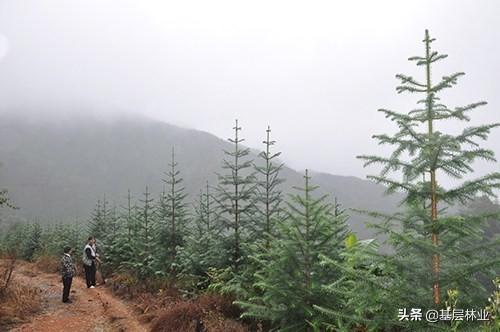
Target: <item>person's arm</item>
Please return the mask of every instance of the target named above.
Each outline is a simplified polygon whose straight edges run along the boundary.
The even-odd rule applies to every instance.
[[[60,263],[60,270],[61,276],[64,276],[65,274],[65,269],[64,258],[65,257],[61,258]]]
[[[73,275],[76,275],[78,271],[77,268],[76,264],[74,262],[73,258],[71,258],[71,265],[73,273]]]

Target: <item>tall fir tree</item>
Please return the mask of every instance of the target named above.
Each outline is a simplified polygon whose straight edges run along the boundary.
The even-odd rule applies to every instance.
[[[248,240],[248,235],[254,227],[252,216],[254,209],[255,175],[252,171],[252,160],[247,158],[251,150],[240,145],[245,141],[240,136],[241,128],[236,120],[234,129],[234,137],[227,140],[234,146],[232,151],[223,150],[226,157],[223,161],[222,168],[227,174],[218,174],[218,182],[216,199],[218,203],[220,212],[219,219],[222,227],[221,234],[226,236],[223,240],[226,245],[227,259],[227,265],[231,267],[234,271],[238,271],[241,264],[246,255],[244,251],[244,243]]]
[[[128,262],[133,261],[134,251],[134,245],[137,235],[136,218],[133,217],[137,215],[134,211],[134,206],[132,204],[132,196],[129,188],[126,198],[127,202],[125,206],[121,206],[119,214],[115,218],[114,228],[112,237],[110,239],[105,258],[109,271],[127,271]]]
[[[125,208],[124,219],[125,217],[126,232],[127,240],[130,244],[132,242],[132,238],[136,235],[137,231],[137,227],[135,221],[133,217],[133,212],[134,206],[132,206],[132,197],[130,189],[128,189],[127,194],[127,204]]]
[[[110,206],[105,194],[103,200],[99,200],[89,222],[89,233],[96,238],[96,250],[100,257],[101,265],[99,266],[100,271],[104,278],[110,273],[113,267],[113,258],[110,252],[114,250],[114,245],[113,244],[116,238],[118,228],[117,221],[116,208],[114,205]]]
[[[146,187],[143,195],[143,199],[138,200],[141,204],[135,211],[135,223],[137,227],[137,231],[135,239],[133,241],[133,258],[130,262],[129,267],[139,279],[143,280],[149,277],[153,277],[158,274],[157,261],[155,255],[159,252],[158,235],[158,226],[154,202],[148,187]]]
[[[218,235],[218,231],[216,221],[218,216],[215,208],[215,204],[209,183],[207,180],[204,192],[200,191],[198,206],[194,209],[196,213],[197,217],[195,221],[197,231],[196,233],[201,236],[204,234],[211,234],[211,238],[207,238],[206,246],[209,248],[213,241],[212,237],[216,237]]]
[[[158,215],[161,226],[160,234],[163,251],[159,256],[165,271],[175,276],[178,271],[178,266],[177,253],[178,247],[183,245],[187,230],[188,216],[187,211],[187,207],[185,202],[187,195],[182,184],[183,180],[178,169],[178,164],[175,158],[175,151],[172,147],[171,160],[169,164],[169,171],[165,173],[166,177],[163,180],[166,185],[159,200],[158,209]]]
[[[104,233],[105,225],[104,219],[102,215],[102,206],[101,201],[102,200],[98,199],[95,206],[94,210],[92,211],[90,219],[88,223],[88,230],[90,234],[100,234]]]
[[[314,197],[314,190],[318,188],[311,185],[307,170],[304,177],[304,187],[296,189],[301,193],[291,196],[291,202],[287,202],[284,220],[278,224],[278,241],[271,242],[265,260],[256,259],[263,266],[256,275],[255,286],[262,291],[247,301],[238,302],[245,311],[242,317],[252,317],[271,321],[275,328],[284,331],[313,331],[318,325],[323,314],[319,311],[315,310],[315,306],[335,305],[337,299],[330,297],[325,297],[321,287],[331,281],[340,278],[340,271],[333,269],[326,269],[322,266],[321,257],[327,257],[332,260],[338,261],[348,234],[348,228],[346,222],[346,216],[334,216],[332,204],[326,202],[326,196]]]
[[[283,217],[282,206],[283,200],[280,185],[285,181],[279,176],[284,164],[277,161],[282,152],[273,152],[272,149],[276,142],[271,139],[271,128],[268,126],[265,140],[262,142],[265,146],[264,150],[258,154],[259,159],[253,164],[255,174],[255,189],[253,201],[254,206],[252,210],[251,220],[249,233],[252,240],[244,244],[244,249],[247,255],[253,258],[247,260],[244,265],[236,275],[229,276],[219,287],[213,285],[218,291],[231,294],[242,300],[246,300],[261,292],[254,285],[254,275],[263,268],[261,262],[268,258],[266,250],[268,250],[272,241],[277,241],[277,225]]]
[[[198,288],[206,289],[208,278],[207,271],[212,268],[221,268],[220,246],[222,244],[219,240],[220,234],[220,230],[217,223],[217,213],[215,203],[207,181],[205,190],[201,191],[193,208],[194,212],[194,217],[184,246],[179,253],[181,260],[183,269],[183,273],[192,275],[198,278]]]
[[[488,270],[495,261],[474,260],[474,249],[498,248],[498,243],[485,244],[480,242],[480,225],[474,220],[446,215],[446,206],[458,203],[464,204],[479,194],[493,195],[493,190],[500,187],[500,173],[496,172],[476,179],[462,182],[454,188],[448,189],[438,185],[439,177],[449,177],[457,181],[472,172],[472,163],[477,160],[495,161],[493,151],[480,147],[478,140],[485,140],[492,129],[500,124],[492,124],[466,127],[459,134],[445,133],[437,130],[438,125],[446,121],[466,122],[470,120],[468,113],[487,102],[477,102],[461,107],[449,108],[441,102],[438,96],[443,90],[453,87],[464,73],[460,72],[445,76],[435,84],[432,80],[432,71],[434,63],[448,57],[431,49],[433,41],[426,29],[424,41],[425,55],[408,58],[424,69],[424,80],[420,81],[410,76],[399,74],[395,76],[401,81],[396,89],[398,93],[407,92],[423,96],[417,103],[423,106],[405,113],[400,113],[385,109],[378,110],[398,126],[398,131],[392,135],[385,134],[372,136],[381,144],[394,147],[393,153],[388,157],[370,155],[360,156],[365,162],[365,166],[380,163],[383,167],[379,175],[368,177],[379,183],[386,185],[389,193],[398,191],[406,194],[404,202],[408,206],[406,215],[387,216],[385,224],[379,227],[384,232],[389,234],[396,251],[410,256],[398,255],[394,261],[415,255],[428,257],[428,263],[423,266],[415,266],[415,274],[407,273],[413,283],[408,291],[412,294],[417,291],[426,292],[427,286],[432,290],[432,302],[436,307],[442,303],[442,287],[455,287],[458,281],[471,293],[477,292],[477,283],[472,279],[473,271],[479,272]],[[415,262],[399,260],[402,269],[412,269],[407,264],[415,265]],[[390,177],[390,172],[402,175],[401,181]],[[395,226],[390,223],[395,223],[403,226],[403,232]],[[473,283],[466,286],[466,282]]]
[[[104,195],[102,200],[99,199],[96,204],[96,206],[93,211],[88,225],[89,233],[96,238],[100,245],[108,239],[108,234],[112,231],[113,225],[112,215],[112,211],[109,207],[109,203],[106,198],[106,195]]]
[[[271,149],[277,141],[271,140],[271,129],[269,125],[266,131],[266,139],[262,142],[265,146],[265,150],[258,155],[263,165],[254,164],[255,171],[259,177],[257,181],[256,192],[256,204],[257,206],[255,215],[257,222],[255,236],[259,239],[265,238],[265,246],[269,247],[271,239],[274,236],[275,230],[274,224],[279,218],[282,201],[282,193],[280,186],[285,180],[279,176],[284,164],[276,161],[282,152],[272,152]]]

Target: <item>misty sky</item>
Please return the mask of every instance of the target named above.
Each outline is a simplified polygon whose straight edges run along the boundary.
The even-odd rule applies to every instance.
[[[450,56],[436,67],[434,78],[461,70],[467,74],[451,92],[442,95],[443,102],[451,107],[481,100],[489,101],[489,105],[476,111],[472,124],[500,122],[500,19],[500,3],[496,1],[254,1],[224,1],[32,0],[0,0],[0,110],[38,118],[56,114],[60,119],[89,114],[112,118],[117,114],[137,113],[175,124],[204,130],[224,138],[230,136],[234,119],[239,117],[248,146],[259,149],[267,125],[271,124],[284,160],[296,169],[309,168],[336,174],[363,176],[374,171],[363,169],[356,155],[375,152],[376,146],[370,135],[390,131],[395,127],[375,110],[382,107],[401,111],[415,108],[416,96],[397,95],[395,74],[400,72],[422,77],[422,73],[406,58],[422,54],[424,29],[428,28],[437,40],[433,47]],[[496,130],[486,145],[500,157],[500,130]],[[479,174],[499,168],[497,164],[476,164]],[[448,129],[458,129],[454,123]]]

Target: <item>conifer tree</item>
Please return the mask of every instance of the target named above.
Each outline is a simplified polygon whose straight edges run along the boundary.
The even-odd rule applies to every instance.
[[[114,248],[114,242],[116,239],[118,228],[117,221],[116,208],[114,205],[110,207],[105,194],[103,200],[99,200],[89,222],[89,233],[96,238],[96,249],[102,263],[100,270],[104,278],[113,269],[113,261],[112,252]]]
[[[277,142],[270,139],[271,129],[269,125],[266,131],[266,139],[262,142],[265,146],[265,150],[258,155],[263,163],[262,166],[254,164],[254,168],[260,177],[257,182],[256,191],[256,203],[257,207],[256,211],[257,227],[255,236],[259,239],[265,237],[265,245],[269,248],[269,243],[274,233],[274,223],[278,218],[281,207],[282,199],[282,193],[279,187],[285,180],[279,177],[284,164],[282,163],[276,164],[275,162],[282,152],[272,152],[271,148]]]
[[[100,256],[101,264],[99,268],[103,278],[105,279],[118,268],[122,260],[122,256],[126,247],[124,246],[122,234],[123,234],[122,217],[117,212],[116,206],[115,203],[109,211],[107,223],[106,232],[100,240],[97,247],[97,251]]]
[[[280,176],[280,172],[283,167],[283,163],[279,163],[277,159],[281,154],[281,152],[273,152],[272,149],[276,142],[271,139],[271,129],[268,125],[266,132],[266,139],[262,142],[266,148],[258,154],[259,158],[253,165],[256,176],[255,183],[254,204],[250,234],[253,240],[245,244],[244,248],[247,255],[255,257],[246,261],[244,267],[239,271],[238,275],[234,275],[221,286],[215,288],[224,293],[229,293],[236,296],[241,300],[246,300],[259,293],[259,289],[255,288],[253,284],[255,280],[254,275],[261,269],[263,264],[256,263],[261,262],[268,258],[266,251],[270,246],[271,241],[277,241],[276,235],[276,224],[280,222],[280,218],[283,218],[282,205],[282,192],[280,186],[284,181]]]
[[[84,242],[84,236],[81,225],[76,221],[73,223],[65,223],[67,224],[60,223],[47,225],[41,229],[40,246],[38,250],[38,255],[58,256],[62,253],[64,246],[68,245],[76,249],[82,247]],[[82,259],[79,255],[77,259]]]
[[[137,235],[133,242],[133,249],[134,254],[130,264],[132,269],[136,274],[139,279],[144,279],[148,277],[153,277],[158,271],[155,265],[156,260],[155,257],[159,249],[157,231],[158,233],[158,225],[157,225],[154,207],[154,200],[151,195],[147,186],[143,195],[143,199],[139,200],[142,205],[136,209],[135,222],[137,226]]]
[[[211,192],[208,180],[206,183],[205,192],[200,192],[198,203],[198,207],[195,207],[196,214],[198,217],[195,221],[196,226],[198,235],[203,236],[203,234],[211,234],[211,237],[215,237],[218,231],[216,222],[217,218],[217,213],[215,209],[215,203]],[[214,239],[208,238],[206,244],[208,248],[212,243],[210,242]]]
[[[107,251],[106,259],[112,270],[126,270],[128,262],[132,261],[134,256],[134,246],[137,235],[136,218],[134,217],[138,214],[134,211],[138,206],[132,206],[132,196],[129,188],[127,195],[127,201],[126,205],[121,207],[121,212],[116,221],[115,231]]]
[[[28,229],[26,224],[16,223],[9,226],[3,237],[2,251],[7,252],[12,255],[17,256],[22,253],[23,243],[24,243],[28,233]]]
[[[103,200],[98,200],[95,208],[91,215],[91,218],[89,222],[89,230],[90,234],[96,238],[102,246],[102,242],[106,240],[105,239],[112,228],[111,214],[111,210],[109,208],[109,203],[104,194]]]
[[[36,255],[41,251],[42,247],[42,229],[38,221],[27,225],[27,231],[26,238],[23,244],[23,250],[22,257],[29,261],[33,261]]]
[[[2,250],[10,253],[29,261],[33,261],[36,255],[39,254],[42,248],[42,230],[40,225],[37,221],[33,223],[13,224],[8,228],[4,236],[2,236]]]
[[[7,190],[3,189],[1,190],[0,191],[0,206],[6,205],[8,203],[8,199]]]
[[[11,201],[8,195],[8,191],[5,189],[1,189],[0,192],[0,207],[5,206],[10,208],[17,209],[11,202]]]
[[[164,252],[161,256],[162,265],[164,264],[166,270],[174,276],[177,272],[177,247],[183,245],[186,234],[186,226],[188,219],[185,200],[187,196],[185,189],[182,184],[183,179],[180,175],[180,171],[177,168],[178,164],[175,159],[175,151],[172,147],[171,161],[169,164],[170,170],[165,173],[166,177],[163,181],[165,182],[166,186],[160,198],[159,202],[158,211],[161,224],[161,240]]]
[[[221,267],[220,249],[219,232],[220,230],[217,224],[217,214],[215,202],[210,191],[210,187],[207,181],[205,190],[200,192],[197,202],[194,205],[194,215],[193,222],[184,246],[179,254],[181,258],[184,273],[193,275],[201,279],[198,286],[202,288],[206,288],[207,271],[211,268],[217,268]]]
[[[333,269],[341,272],[340,278],[328,281],[321,286],[324,297],[337,299],[333,305],[327,306],[314,306],[323,315],[317,322],[317,326],[322,330],[331,331],[390,331],[403,325],[394,318],[394,307],[400,305],[397,301],[400,281],[397,271],[380,260],[376,259],[379,249],[378,243],[373,239],[358,241],[354,234],[349,234],[345,242],[345,248],[340,254],[341,259],[337,260],[321,255],[321,263],[324,269]]]
[[[440,177],[449,177],[458,181],[473,171],[471,164],[477,160],[495,161],[493,151],[479,147],[478,140],[486,140],[491,130],[500,124],[492,124],[466,127],[459,134],[445,133],[438,130],[438,125],[445,121],[469,122],[469,112],[487,103],[477,102],[461,107],[449,108],[440,101],[438,94],[447,89],[453,87],[464,73],[460,72],[445,76],[437,82],[433,82],[432,71],[434,63],[447,57],[431,49],[433,41],[426,29],[424,41],[425,55],[408,58],[423,69],[424,80],[420,81],[413,77],[401,74],[395,76],[401,81],[397,89],[398,93],[407,92],[423,96],[418,102],[419,108],[403,113],[383,109],[379,110],[399,127],[394,135],[383,134],[374,136],[380,144],[393,146],[394,152],[388,157],[368,155],[358,157],[365,160],[365,166],[380,163],[383,167],[380,175],[368,177],[379,183],[386,185],[389,193],[398,191],[406,194],[405,202],[408,207],[406,216],[386,217],[387,223],[381,227],[390,237],[397,251],[406,253],[426,256],[428,264],[416,267],[416,275],[407,274],[413,279],[420,277],[421,284],[410,285],[415,291],[425,284],[432,289],[432,303],[437,306],[441,303],[442,288],[447,287],[461,280],[473,283],[473,287],[469,286],[469,290],[477,290],[476,285],[471,278],[463,277],[472,275],[472,271],[483,271],[496,262],[475,261],[471,258],[474,254],[474,248],[478,250],[493,247],[491,243],[487,245],[479,242],[478,225],[474,220],[465,220],[446,215],[446,205],[465,203],[479,194],[493,195],[493,189],[500,187],[500,173],[492,173],[476,179],[465,181],[453,188],[447,189],[439,185]],[[393,222],[404,225],[404,233],[389,224]],[[389,177],[390,172],[403,175],[401,180]],[[464,258],[467,262],[454,260],[457,256]],[[428,281],[427,273],[433,277]],[[411,269],[408,265],[401,268]],[[409,260],[403,264],[410,264]],[[407,256],[397,255],[402,258]]]
[[[226,234],[224,241],[228,255],[227,263],[234,271],[238,270],[246,254],[244,252],[244,245],[248,235],[253,228],[251,214],[254,208],[253,198],[255,189],[255,176],[252,170],[252,160],[247,159],[251,150],[240,145],[245,141],[240,136],[241,128],[235,120],[234,137],[227,140],[234,146],[232,151],[223,150],[226,157],[223,161],[222,167],[227,173],[218,175],[219,183],[217,187],[217,200],[220,212],[220,218],[222,229],[221,234]],[[229,233],[222,231],[228,229]]]
[[[278,236],[280,240],[271,242],[265,261],[255,257],[263,267],[257,274],[255,286],[261,289],[261,292],[248,300],[238,302],[245,311],[242,317],[252,317],[271,321],[276,328],[285,331],[311,331],[319,323],[322,313],[314,309],[315,306],[335,305],[336,298],[324,296],[321,286],[339,278],[340,272],[334,269],[325,269],[321,264],[321,257],[327,257],[332,260],[338,261],[348,233],[345,216],[334,217],[332,210],[333,206],[325,201],[327,196],[314,197],[314,191],[317,187],[310,185],[310,177],[307,170],[304,177],[305,183],[303,188],[296,188],[301,194],[291,195],[291,202],[287,202],[284,220],[278,224]]]
[[[137,229],[134,220],[133,215],[132,198],[130,189],[128,189],[127,196],[127,204],[125,209],[126,209],[124,216],[125,218],[127,240],[130,244],[132,242],[132,238],[135,234]]]
[[[59,255],[62,248],[66,245],[68,245],[75,249],[77,253],[79,247],[80,249],[87,238],[83,231],[83,226],[79,222],[79,220],[75,220],[75,222],[71,224],[67,224],[65,228],[67,229],[64,232],[64,236],[63,236],[65,244],[61,247],[57,248],[58,250],[56,254]]]
[[[27,224],[14,224],[8,228],[5,234],[0,239],[0,251],[14,252],[27,260],[33,260],[42,255],[59,256],[66,245],[70,245],[74,248],[80,247],[83,242],[83,233],[79,224],[66,224],[60,223],[49,225],[43,228],[37,220],[36,222]]]

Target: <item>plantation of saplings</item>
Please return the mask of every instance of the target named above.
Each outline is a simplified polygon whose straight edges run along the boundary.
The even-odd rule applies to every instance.
[[[500,172],[474,177],[473,162],[480,160],[496,163],[494,153],[481,145],[499,124],[468,125],[476,110],[487,103],[482,101],[452,108],[439,99],[442,92],[455,86],[465,73],[459,72],[436,78],[432,70],[448,57],[434,50],[435,41],[426,30],[422,54],[408,58],[420,71],[418,78],[398,73],[397,93],[417,97],[415,108],[399,111],[380,109],[381,114],[394,125],[394,133],[373,135],[373,139],[392,150],[388,155],[369,154],[358,156],[365,166],[375,165],[378,172],[368,178],[387,187],[387,193],[403,193],[400,209],[393,214],[345,209],[335,197],[318,194],[307,169],[303,174],[303,183],[290,194],[283,192],[282,164],[270,126],[263,133],[262,151],[256,160],[250,159],[250,150],[244,144],[244,129],[237,120],[232,128],[231,149],[226,150],[215,183],[206,183],[195,198],[188,195],[183,186],[183,165],[177,162],[174,147],[163,174],[157,174],[164,190],[156,196],[145,186],[143,192],[125,192],[126,204],[118,206],[109,203],[114,199],[103,194],[86,224],[64,223],[42,226],[36,222],[12,225],[1,236],[1,249],[4,255],[15,255],[20,259],[35,261],[43,257],[59,256],[64,245],[81,248],[90,234],[96,237],[98,251],[102,260],[101,272],[106,279],[137,285],[143,293],[157,294],[174,288],[187,302],[209,294],[216,294],[230,301],[237,312],[235,319],[250,331],[500,331],[499,303],[500,281],[500,239],[498,229],[500,207],[492,201],[500,184]],[[359,238],[348,226],[349,215],[360,213],[372,220],[367,226],[376,230],[385,241]],[[441,131],[442,124],[451,121],[463,124],[459,133]],[[1,191],[0,203],[5,208],[16,208],[5,191]],[[443,180],[452,178],[456,186],[442,187]],[[437,320],[429,319],[428,312],[437,312]]]

